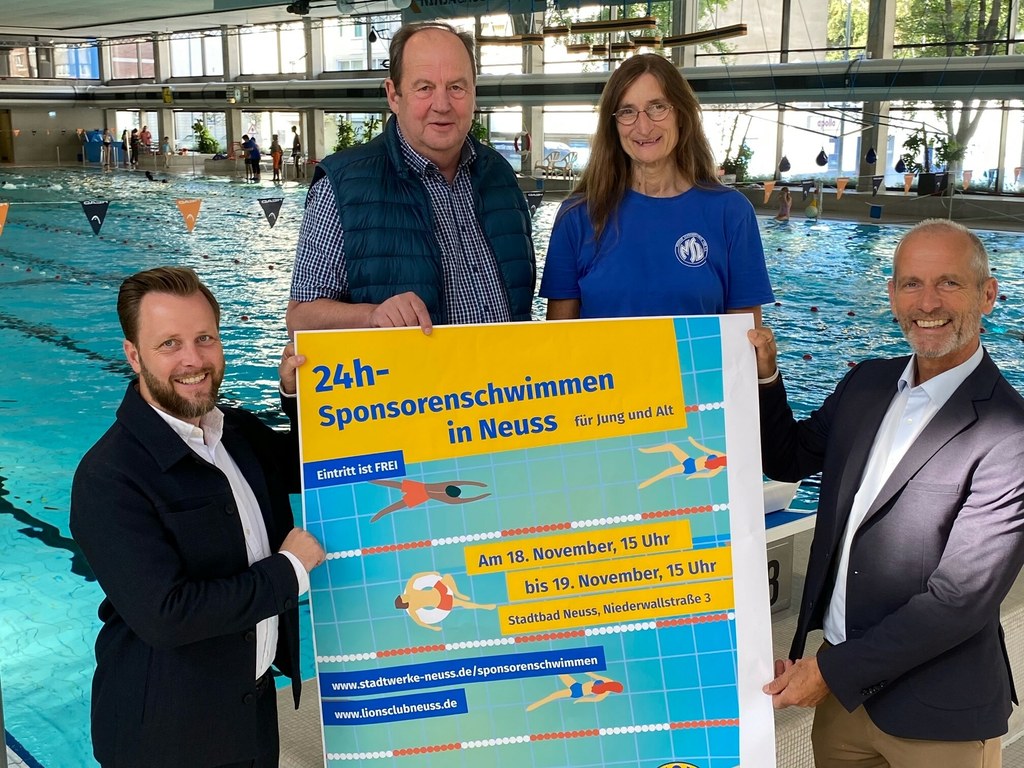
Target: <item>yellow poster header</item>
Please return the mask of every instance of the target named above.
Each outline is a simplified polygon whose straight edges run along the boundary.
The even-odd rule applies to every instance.
[[[435,327],[428,337],[419,328],[301,332],[296,335],[297,351],[308,359],[300,370],[298,386],[304,462],[327,461],[341,456],[385,454],[402,445],[407,463],[683,428],[686,422],[678,356],[662,353],[675,347],[675,326],[670,318]]]

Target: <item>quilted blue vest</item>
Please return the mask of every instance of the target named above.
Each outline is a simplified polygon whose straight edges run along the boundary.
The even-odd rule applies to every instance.
[[[425,302],[434,323],[444,323],[443,281],[440,248],[434,233],[432,208],[428,192],[403,160],[395,121],[392,117],[382,134],[369,142],[329,156],[318,164],[312,183],[325,175],[333,189],[344,235],[344,252],[352,303],[378,304],[397,294],[412,290]],[[530,213],[513,171],[500,155],[471,137],[477,156],[469,168],[474,195],[476,215],[491,246],[507,294],[512,320],[530,321],[537,272],[532,242]]]

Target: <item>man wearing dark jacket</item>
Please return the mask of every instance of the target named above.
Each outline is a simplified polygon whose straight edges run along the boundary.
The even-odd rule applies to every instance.
[[[190,269],[167,267],[142,272],[123,281],[117,301],[125,354],[138,378],[129,385],[114,424],[79,463],[72,488],[71,529],[103,589],[92,701],[93,754],[104,768],[277,768],[279,746],[273,665],[291,678],[296,706],[300,695],[297,600],[308,588],[308,573],[325,559],[316,538],[294,526],[288,495],[299,490],[299,468],[296,432],[277,433],[247,411],[215,406],[224,367],[217,301]],[[279,368],[283,394],[295,392],[295,370],[304,360],[287,349]],[[294,400],[282,398],[290,418],[295,415]]]
[[[776,663],[776,679],[764,687],[776,706],[816,706],[812,741],[817,768],[856,766],[991,768],[1000,765],[1000,744],[1015,695],[999,618],[999,606],[1024,564],[1024,400],[1007,382],[980,343],[981,316],[991,311],[998,291],[983,244],[972,232],[953,222],[932,219],[913,227],[896,248],[889,290],[891,309],[914,353],[912,357],[865,361],[851,370],[824,404],[807,419],[795,422],[776,366],[775,341],[767,327],[748,332],[757,354],[764,472],[771,478],[794,481],[821,472],[818,512],[797,628],[789,660]],[[823,629],[824,642],[813,657],[801,659],[809,631]]]

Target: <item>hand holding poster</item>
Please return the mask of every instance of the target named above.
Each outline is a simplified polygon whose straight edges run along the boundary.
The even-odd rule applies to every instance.
[[[775,765],[772,709],[760,686],[772,676],[753,352],[746,339],[749,316],[724,316],[437,327],[429,337],[417,329],[299,333],[297,350],[307,357],[299,382],[305,523],[328,550],[327,564],[313,573],[311,593],[327,765],[353,761],[378,766],[520,766],[693,765],[701,768]]]

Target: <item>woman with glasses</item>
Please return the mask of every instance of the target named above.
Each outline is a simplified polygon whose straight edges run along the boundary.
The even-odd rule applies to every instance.
[[[774,301],[753,206],[740,192],[719,183],[712,151],[702,128],[700,106],[690,86],[670,62],[658,55],[647,54],[630,57],[610,76],[599,105],[599,123],[588,164],[571,195],[560,208],[552,232],[539,294],[548,299],[547,319],[739,313],[753,313],[756,326],[761,322],[761,304]]]

